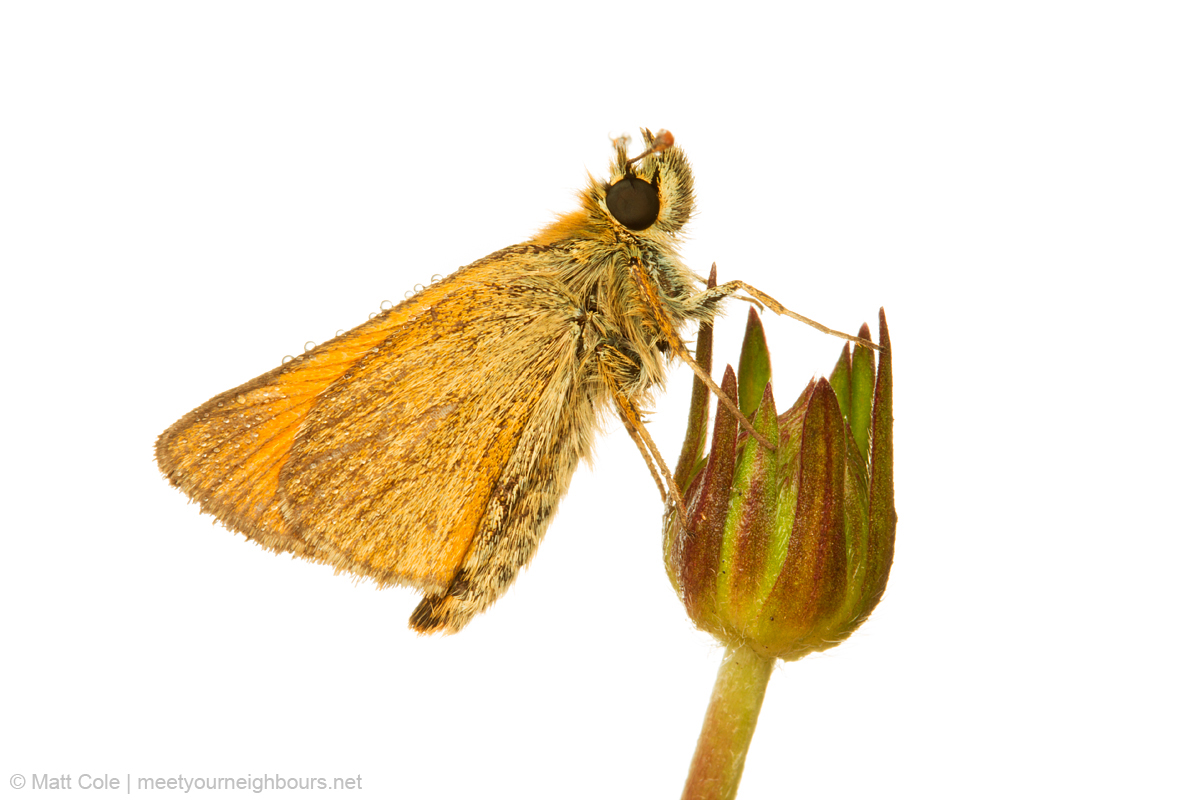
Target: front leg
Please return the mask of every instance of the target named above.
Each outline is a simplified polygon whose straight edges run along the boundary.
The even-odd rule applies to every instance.
[[[699,314],[700,309],[714,308],[721,300],[734,294],[739,291],[743,291],[778,314],[798,320],[824,333],[844,339],[877,351],[881,349],[880,346],[868,340],[836,330],[789,310],[776,300],[760,290],[741,281],[731,281],[704,291],[692,297],[689,306]]]

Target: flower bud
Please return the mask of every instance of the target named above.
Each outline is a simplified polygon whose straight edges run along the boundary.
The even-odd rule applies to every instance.
[[[777,415],[770,378],[770,365],[761,323],[752,309],[737,377],[728,366],[721,384],[774,450],[740,430],[737,418],[718,404],[710,452],[704,460],[696,457],[707,421],[707,400],[693,403],[686,446],[675,476],[684,493],[686,508],[668,519],[664,535],[664,558],[670,579],[695,624],[727,645],[743,643],[765,658],[792,660],[839,644],[865,620],[883,595],[892,561],[896,521],[892,484],[891,352],[885,317],[880,309],[880,365],[877,373],[872,349],[847,344],[829,379],[812,380],[789,410]],[[865,324],[858,336],[870,339]]]

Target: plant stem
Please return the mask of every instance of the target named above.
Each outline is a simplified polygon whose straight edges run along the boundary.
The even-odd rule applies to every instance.
[[[747,645],[731,644],[727,648],[713,691],[682,796],[683,800],[732,800],[736,795],[746,756],[756,725],[775,659],[763,658]]]

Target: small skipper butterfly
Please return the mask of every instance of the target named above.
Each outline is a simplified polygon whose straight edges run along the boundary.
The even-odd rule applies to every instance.
[[[287,552],[390,585],[414,586],[425,594],[409,621],[418,632],[456,632],[501,596],[537,548],[581,458],[587,458],[601,413],[614,407],[647,461],[663,495],[682,505],[671,474],[643,425],[639,408],[665,383],[667,363],[678,357],[691,365],[727,406],[735,406],[689,355],[679,331],[690,322],[711,323],[723,299],[741,290],[778,312],[842,336],[785,309],[770,297],[740,282],[704,285],[679,259],[676,240],[693,211],[693,178],[689,163],[669,132],[642,131],[646,152],[630,159],[625,138],[617,139],[607,181],[590,178],[576,210],[560,217],[530,240],[484,257],[364,323],[265,374],[209,400],[164,431],[156,442],[157,463],[170,482],[229,528],[276,552]]]

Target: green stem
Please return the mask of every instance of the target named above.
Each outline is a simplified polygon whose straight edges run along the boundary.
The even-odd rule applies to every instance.
[[[747,645],[732,644],[727,647],[725,657],[719,671],[683,793],[682,800],[732,800],[736,795],[746,756],[756,725],[774,662],[774,658],[763,658]]]

